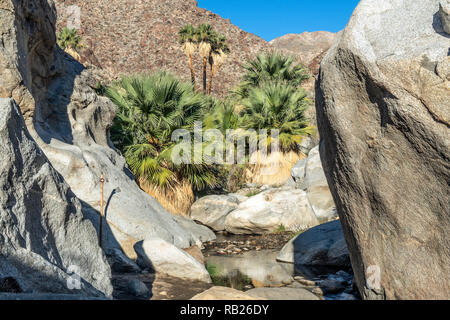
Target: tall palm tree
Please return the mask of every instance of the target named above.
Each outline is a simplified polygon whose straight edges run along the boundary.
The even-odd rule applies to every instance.
[[[244,66],[245,73],[240,84],[235,92],[239,97],[244,98],[248,97],[249,90],[252,88],[257,87],[268,81],[278,81],[288,83],[292,86],[299,87],[303,82],[309,78],[309,70],[301,64],[295,64],[295,58],[291,56],[287,56],[283,54],[274,51],[274,52],[262,54],[258,55],[255,59],[248,61]]]
[[[220,68],[225,62],[230,52],[230,49],[225,36],[220,34],[216,34],[211,40],[211,50],[209,58],[210,70],[210,74],[208,86],[208,94],[211,94],[212,88],[212,84],[213,78]]]
[[[164,73],[158,73],[150,76],[126,77],[113,85],[106,90],[106,94],[117,107],[117,115],[111,133],[111,138],[116,145],[124,154],[128,164],[142,188],[158,199],[162,205],[167,204],[166,209],[175,213],[186,213],[193,201],[193,189],[201,190],[206,187],[215,185],[215,169],[203,163],[197,164],[177,164],[173,162],[172,156],[176,143],[171,140],[174,129],[186,129],[192,132],[195,121],[202,121],[207,105],[204,96],[194,92],[193,84],[187,83],[182,83],[170,74]],[[173,204],[183,197],[188,203]],[[187,198],[186,193],[190,194]]]
[[[203,60],[203,91],[206,95],[207,91],[207,69],[208,59],[210,55],[212,48],[211,44],[213,40],[216,35],[210,24],[205,23],[201,25],[197,28],[197,37],[198,47],[199,53]]]
[[[197,48],[197,41],[196,37],[197,31],[193,26],[189,24],[180,29],[179,34],[179,42],[182,47],[182,49],[188,58],[189,60],[189,66],[191,74],[191,82],[195,87],[195,73],[193,63],[193,56]]]

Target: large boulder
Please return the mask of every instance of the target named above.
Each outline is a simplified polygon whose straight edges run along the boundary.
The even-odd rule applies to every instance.
[[[271,189],[258,194],[241,203],[237,209],[228,214],[225,220],[225,230],[234,234],[261,234],[270,233],[282,228],[288,231],[296,231],[305,229],[317,225],[319,222],[308,202],[306,194],[303,190],[287,188],[280,189]]]
[[[340,221],[333,221],[310,229],[289,241],[281,250],[276,259],[281,262],[292,263],[296,265],[301,265],[323,267],[333,267],[346,268],[350,267],[350,261],[349,254],[342,229]]]
[[[305,174],[305,170],[307,159],[306,157],[305,159],[299,160],[294,166],[291,170],[291,175],[295,182],[300,182],[304,180]]]
[[[110,281],[111,271],[107,263],[106,258],[98,244],[98,236],[92,224],[84,218],[81,204],[61,177],[52,166],[27,131],[23,118],[17,105],[12,99],[0,99],[0,265],[1,292],[76,294],[86,296],[112,296],[112,286]]]
[[[216,286],[194,296],[191,300],[264,300],[264,299],[247,295],[246,293],[232,288]]]
[[[440,18],[442,23],[443,29],[447,34],[450,34],[450,0],[443,0],[440,2],[439,15],[440,13]]]
[[[105,213],[108,224],[104,241],[105,246],[112,247],[120,245],[130,256],[133,252],[133,244],[140,240],[154,236],[165,239],[179,247],[186,248],[196,243],[196,239],[176,222],[173,217],[152,198],[141,190],[137,185],[123,158],[110,142],[108,132],[115,114],[115,108],[109,100],[96,94],[94,89],[97,85],[90,71],[56,46],[55,28],[56,14],[53,1],[43,0],[29,1],[7,0],[1,2],[0,19],[0,32],[3,36],[0,45],[0,97],[14,98],[20,107],[31,135],[42,149],[54,168],[62,175],[78,198],[82,200],[84,206],[90,208],[89,217],[97,224],[100,205],[100,176],[104,173],[105,179],[104,193],[106,204]]]
[[[299,162],[291,171],[298,187],[306,191],[308,200],[315,214],[320,222],[325,222],[337,217],[336,209],[322,165],[319,150],[319,146],[315,146],[309,153],[307,158]]]
[[[298,301],[307,300],[320,300],[320,298],[306,289],[302,288],[290,288],[284,287],[282,288],[257,288],[244,292],[249,296],[256,298],[260,298],[270,300],[300,300]]]
[[[211,279],[209,274],[204,266],[188,253],[176,247],[163,239],[153,238],[136,243],[134,247],[138,256],[137,262],[141,267],[152,270],[156,272],[178,278],[183,279],[195,280],[204,282],[211,283]]]
[[[188,232],[198,247],[202,248],[203,247],[202,243],[212,241],[216,239],[216,236],[214,232],[206,226],[198,224],[191,219],[183,216],[174,216],[174,220],[187,232]]]
[[[225,220],[227,215],[238,207],[239,201],[237,197],[229,195],[209,195],[201,198],[192,205],[190,215],[191,218],[196,221],[211,228],[216,231],[225,231]]]
[[[316,105],[320,135],[323,140],[321,155],[324,168],[342,223],[349,249],[356,282],[362,297],[368,299],[450,299],[450,293],[450,166],[450,77],[449,58],[450,37],[443,32],[438,0],[415,1],[401,0],[361,0],[343,34],[330,50],[322,62],[320,76],[316,86]]]

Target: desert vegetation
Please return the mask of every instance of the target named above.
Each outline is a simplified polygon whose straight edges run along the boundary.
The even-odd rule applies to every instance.
[[[195,121],[202,121],[208,106],[208,100],[201,94],[194,92],[193,84],[181,82],[173,76],[164,72],[146,76],[139,76],[125,77],[107,89],[105,94],[117,105],[117,115],[111,130],[111,137],[115,144],[123,153],[141,188],[153,196],[172,213],[186,213],[194,199],[193,189],[199,190],[209,187],[214,187],[216,183],[214,168],[204,163],[198,164],[175,164],[172,159],[172,152],[175,144],[171,139],[173,131],[179,129],[186,129],[192,132]]]
[[[191,25],[187,25],[180,29],[178,36],[181,47],[189,60],[189,67],[191,76],[191,80],[194,86],[196,85],[195,73],[193,60],[196,52],[202,61],[202,76],[203,74],[202,84],[203,92],[205,93],[211,94],[214,75],[218,72],[221,66],[225,63],[230,50],[227,40],[225,36],[215,31],[210,24],[200,24],[197,28]],[[209,64],[209,78],[207,74]]]
[[[61,48],[67,53],[74,57],[75,59],[79,60],[80,58],[78,51],[83,48],[82,38],[81,37],[76,29],[70,29],[65,27],[58,33],[57,38],[57,45]]]
[[[281,161],[282,165],[280,169],[287,172],[302,157],[298,147],[304,137],[313,133],[314,128],[309,125],[304,113],[310,104],[305,92],[300,86],[303,81],[307,79],[307,70],[301,65],[295,64],[292,58],[276,52],[258,56],[244,65],[245,73],[239,85],[227,98],[220,99],[195,91],[195,76],[192,60],[196,49],[210,66],[209,91],[204,77],[204,93],[210,91],[213,75],[223,62],[226,49],[226,39],[215,33],[209,25],[202,25],[197,29],[188,25],[180,31],[180,42],[189,60],[192,83],[183,83],[170,73],[160,72],[149,75],[126,76],[106,89],[106,94],[117,107],[117,115],[110,133],[115,146],[122,151],[141,188],[154,197],[168,210],[175,214],[187,214],[197,192],[212,189],[238,190],[245,182],[253,182],[257,180],[264,165],[259,154],[248,155],[257,158],[256,165],[237,165],[233,164],[213,165],[203,162],[199,164],[175,164],[172,159],[172,153],[176,144],[171,138],[174,131],[178,129],[184,129],[194,135],[194,122],[201,122],[203,129],[217,129],[225,136],[229,130],[238,129],[267,130],[269,134],[274,129],[280,131],[276,142],[267,137],[268,150],[274,142],[279,143],[280,151],[275,154],[269,154],[269,161]],[[285,179],[284,172],[279,174],[280,180]],[[193,152],[189,157],[194,157]]]

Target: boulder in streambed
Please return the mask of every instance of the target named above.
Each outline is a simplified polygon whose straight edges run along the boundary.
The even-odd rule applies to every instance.
[[[349,254],[342,229],[340,221],[337,220],[320,225],[310,229],[289,241],[283,248],[278,255],[276,259],[281,262],[293,263],[297,265],[346,268],[350,267],[350,261]]]
[[[296,231],[305,229],[317,225],[319,222],[310,205],[305,191],[292,188],[283,188],[279,189],[270,189],[260,193],[239,204],[237,209],[228,214],[225,220],[225,230],[234,234],[262,234],[274,232],[281,228],[287,231]]]
[[[330,191],[326,177],[323,169],[319,151],[319,146],[315,146],[309,153],[307,158],[299,161],[290,172],[296,183],[297,188],[304,190],[306,192],[308,200],[316,216],[320,222],[325,222],[337,217],[336,209],[332,195]]]
[[[246,291],[245,294],[257,298],[263,298],[269,300],[321,300],[320,298],[311,292],[303,288],[290,288],[285,287],[281,288],[257,288]]]
[[[185,279],[202,281],[208,283],[212,282],[210,276],[205,267],[193,257],[184,251],[176,247],[172,244],[162,239],[152,238],[136,243],[134,247],[138,257],[137,262],[141,267],[155,271],[155,272],[178,278]]]
[[[247,293],[232,288],[226,287],[215,286],[201,293],[194,296],[191,300],[265,300],[259,297],[255,297],[245,294]]]
[[[229,213],[237,208],[239,204],[239,200],[236,196],[228,195],[210,195],[201,198],[192,205],[190,213],[190,216],[193,220],[198,222],[211,228],[215,231],[221,231],[225,230],[225,221],[226,217]]]

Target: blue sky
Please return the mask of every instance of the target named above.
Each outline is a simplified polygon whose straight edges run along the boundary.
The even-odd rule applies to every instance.
[[[288,33],[301,33],[305,31],[323,31],[338,32],[344,28],[357,5],[360,0],[277,0],[279,1],[268,0],[197,0],[199,7],[207,9],[225,18],[229,18],[231,22],[246,31],[257,35],[268,41]]]

